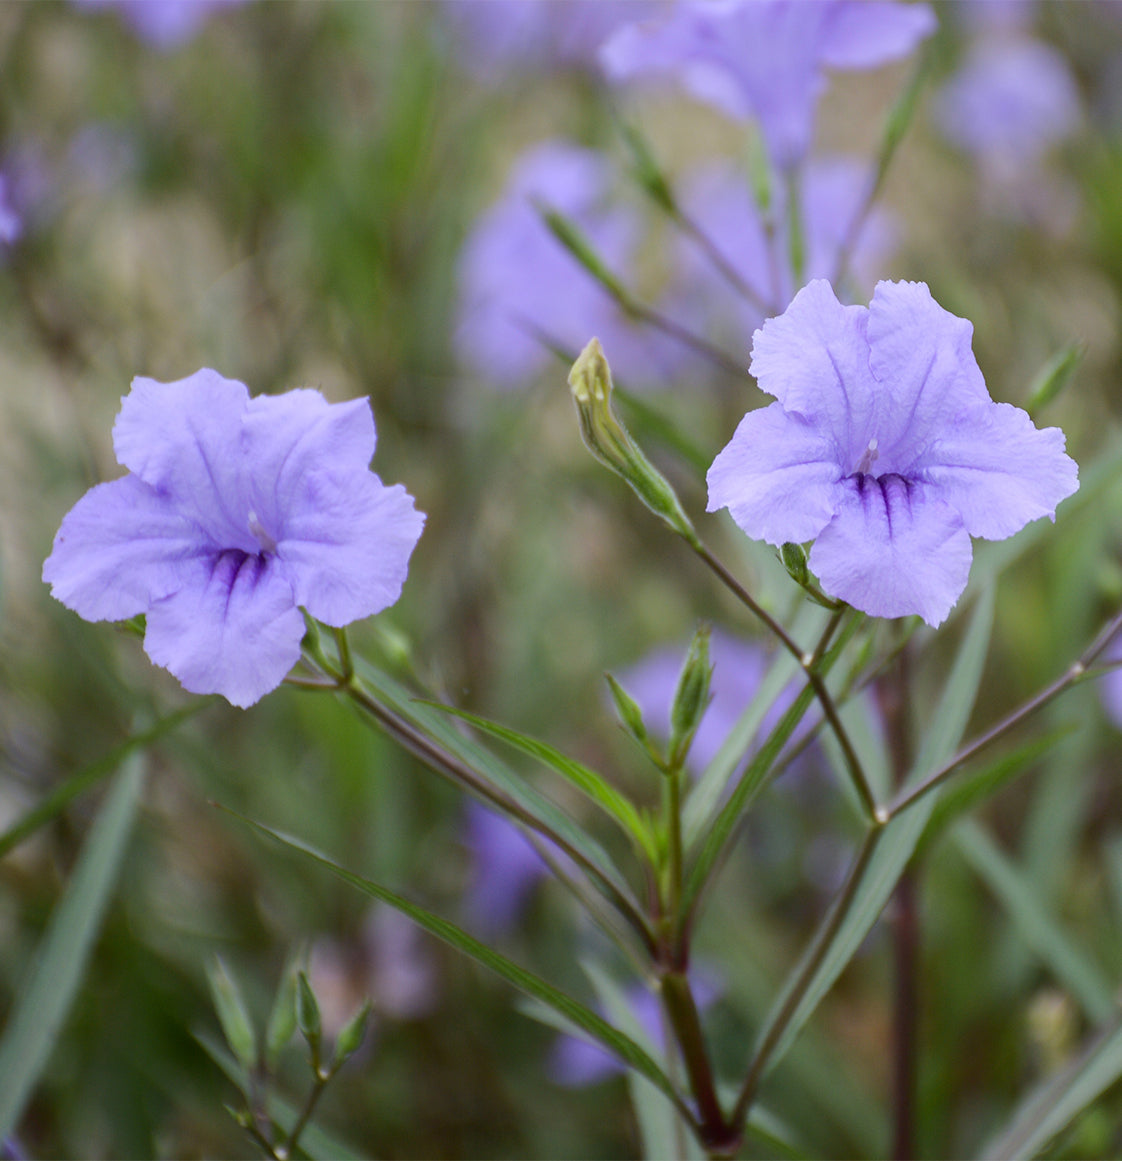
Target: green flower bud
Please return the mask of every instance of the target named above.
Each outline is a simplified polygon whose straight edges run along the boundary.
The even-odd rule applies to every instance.
[[[671,709],[669,755],[669,763],[672,769],[680,768],[687,755],[697,729],[708,706],[712,668],[710,663],[709,646],[711,629],[707,624],[698,628],[691,642],[681,673]]]
[[[1064,347],[1048,361],[1035,378],[1031,387],[1026,409],[1032,417],[1060,394],[1069,383],[1083,358],[1086,349],[1080,344],[1072,343]]]
[[[672,216],[677,216],[679,211],[674,195],[645,138],[637,129],[625,123],[620,123],[620,131],[631,152],[637,180],[656,204]]]
[[[341,1030],[336,1040],[334,1059],[334,1067],[337,1068],[356,1052],[364,1039],[373,1005],[368,998],[355,1014]]]
[[[583,232],[572,222],[557,211],[539,203],[537,207],[545,224],[557,239],[608,292],[625,310],[629,308],[631,297],[617,277],[608,269]]]
[[[313,1066],[318,1070],[322,1040],[322,1023],[318,1003],[313,992],[306,972],[300,971],[297,977],[296,1006],[297,1022],[301,1032],[308,1044],[312,1054]]]
[[[700,545],[696,533],[669,482],[649,461],[614,413],[611,403],[612,386],[611,371],[598,339],[593,338],[576,361],[569,376],[569,383],[577,410],[583,442],[595,458],[623,478],[632,488],[647,507],[695,547]]]
[[[809,581],[809,573],[806,550],[799,543],[787,542],[780,547],[780,559],[790,576],[801,586],[806,587]]]
[[[257,1067],[258,1061],[256,1038],[250,1016],[240,991],[221,960],[216,958],[207,973],[215,1008],[226,1039],[236,1059],[248,1072]]]
[[[297,979],[295,970],[287,970],[283,976],[275,996],[266,1031],[265,1044],[265,1061],[270,1070],[274,1069],[281,1053],[291,1039],[296,1029],[297,1023],[296,998],[297,994]]]
[[[646,744],[649,738],[639,705],[610,672],[605,675],[616,710],[625,729],[639,742]]]

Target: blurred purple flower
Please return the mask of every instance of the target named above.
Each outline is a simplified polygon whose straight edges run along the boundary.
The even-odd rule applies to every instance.
[[[544,341],[548,340],[578,354],[592,336],[599,336],[621,381],[629,384],[664,378],[670,362],[657,335],[647,338],[626,320],[611,297],[556,238],[542,220],[535,201],[558,211],[581,228],[610,271],[625,273],[638,240],[638,222],[627,209],[605,205],[609,178],[607,162],[597,153],[554,140],[537,145],[517,161],[503,195],[480,218],[464,246],[459,263],[460,299],[455,339],[460,358],[487,384],[502,388],[517,388],[542,370],[553,357]]]
[[[737,119],[756,118],[774,162],[784,170],[798,165],[810,149],[816,103],[825,85],[824,68],[868,69],[906,56],[935,29],[935,17],[927,5],[893,3],[888,0],[681,0],[667,17],[621,28],[601,48],[600,58],[609,80],[621,82],[649,75],[674,74],[693,95]]]
[[[776,314],[786,306],[797,289],[789,263],[788,223],[781,220],[771,245],[746,175],[739,167],[728,163],[713,163],[695,172],[683,186],[680,200],[689,217],[698,224],[760,302],[772,304]],[[805,263],[803,281],[835,275],[844,245],[873,180],[872,171],[860,162],[842,158],[810,160],[800,183]],[[763,320],[758,307],[737,293],[705,253],[686,235],[678,242],[675,266],[675,284],[700,313],[712,319],[724,314],[739,334],[755,329]],[[875,209],[863,226],[849,264],[859,279],[871,278],[890,249],[894,233],[888,213]]]
[[[424,518],[402,486],[387,487],[367,468],[375,448],[375,427],[367,399],[332,405],[310,388],[251,399],[245,386],[207,369],[168,385],[138,376],[113,426],[115,452],[130,474],[92,488],[64,518],[42,573],[54,596],[87,620],[120,620],[147,613],[145,648],[152,661],[169,669],[191,693],[221,693],[233,704],[246,708],[278,685],[298,659],[305,628],[301,607],[329,625],[340,626],[380,611],[398,599]]]
[[[6,175],[0,173],[0,243],[10,245],[17,241],[23,231],[23,223],[22,218],[13,205],[9,181]]]
[[[471,926],[486,938],[496,938],[509,932],[519,920],[538,881],[549,874],[549,868],[524,832],[507,818],[472,800],[467,807],[465,842],[473,857],[474,875],[465,903],[466,913]]]
[[[190,41],[216,11],[243,3],[247,0],[70,0],[76,6],[91,10],[114,9],[139,38],[159,51],[171,51]]]
[[[763,679],[769,660],[767,652],[758,644],[715,630],[710,636],[710,659],[712,667],[710,702],[695,736],[687,761],[687,768],[695,775],[700,775],[717,754],[732,729],[755,695]],[[686,653],[684,644],[657,648],[633,666],[617,675],[620,683],[639,705],[646,725],[653,735],[665,739],[669,736],[671,707]],[[778,698],[767,715],[772,724],[789,705],[795,693],[787,689]]]
[[[726,507],[747,535],[773,543],[815,541],[809,560],[825,591],[876,617],[919,615],[931,626],[941,624],[965,587],[972,557],[971,536],[1002,540],[1042,515],[1054,518],[1055,506],[1078,488],[1076,464],[1064,453],[1064,434],[1057,428],[1038,430],[1024,410],[991,400],[971,349],[972,325],[939,307],[924,283],[879,282],[869,307],[842,307],[826,280],[816,280],[800,291],[786,311],[755,333],[751,369],[761,389],[779,401],[747,414],[708,472],[710,512]]]
[[[566,1087],[584,1087],[625,1072],[624,1066],[616,1057],[594,1042],[574,1035],[563,1034],[555,1042],[547,1068],[554,1082]],[[665,1036],[661,1008],[657,995],[640,982],[627,990],[627,998],[635,1017],[658,1053],[665,1053]],[[695,972],[692,982],[696,1002],[702,1013],[720,998],[723,989],[713,972]]]
[[[1022,176],[1040,164],[1045,152],[1076,129],[1080,120],[1080,102],[1075,82],[1063,57],[1049,46],[1029,38],[986,38],[974,42],[961,69],[944,86],[936,98],[935,113],[940,129],[950,142],[976,158],[985,171]]]
[[[662,6],[655,0],[448,0],[441,6],[445,23],[457,43],[459,59],[483,81],[497,81],[513,72],[538,72],[543,68],[571,66],[592,68],[596,65],[595,51],[611,32],[626,22],[646,18]]]

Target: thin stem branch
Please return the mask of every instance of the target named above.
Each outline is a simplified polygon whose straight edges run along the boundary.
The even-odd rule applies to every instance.
[[[725,279],[751,306],[765,316],[774,312],[774,306],[765,301],[764,297],[751,287],[724,255],[713,240],[692,217],[688,215],[676,204],[671,215],[676,225],[694,241],[704,252],[707,258]]]
[[[731,1125],[742,1126],[765,1074],[770,1060],[798,1009],[853,901],[884,828],[875,824],[864,836],[841,892],[815,935],[812,945],[790,987],[782,1006],[769,1025],[751,1063],[730,1120]]]
[[[899,795],[879,812],[879,821],[886,823],[939,787],[961,766],[1088,675],[1089,668],[1110,645],[1122,630],[1122,611],[1108,621],[1080,656],[1063,674],[984,733],[964,746],[946,764],[926,778],[914,788]]]
[[[814,653],[807,654],[785,630],[752,596],[700,540],[688,541],[695,552],[730,590],[754,613],[798,661],[822,708],[824,714],[842,750],[847,770],[856,791],[867,821],[872,822],[878,818],[879,809],[867,777],[818,668],[821,657],[818,647]],[[839,610],[834,616],[838,616],[845,610]]]

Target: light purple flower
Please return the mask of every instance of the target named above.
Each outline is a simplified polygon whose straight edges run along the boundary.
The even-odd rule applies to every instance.
[[[671,360],[658,337],[639,342],[637,329],[625,320],[614,301],[543,223],[537,201],[575,221],[610,270],[623,275],[638,241],[638,223],[630,210],[606,204],[610,179],[606,160],[598,154],[557,140],[538,144],[517,161],[502,197],[482,215],[464,246],[459,265],[459,307],[455,340],[460,359],[486,384],[507,389],[524,385],[554,359],[546,343],[556,343],[576,355],[594,335],[599,337],[621,380],[629,384],[663,376]]]
[[[660,5],[649,0],[447,0],[442,6],[445,23],[458,43],[459,59],[482,80],[497,81],[513,72],[537,72],[544,68],[563,66],[595,67],[595,50],[619,25],[650,16]]]
[[[242,3],[246,0],[71,0],[75,5],[92,10],[111,8],[115,10],[139,38],[160,51],[170,51],[190,41],[216,11]]]
[[[10,183],[6,175],[0,173],[0,243],[10,245],[17,241],[23,231],[23,221],[12,202]]]
[[[797,289],[789,258],[789,226],[785,216],[779,222],[771,243],[744,170],[732,164],[717,162],[698,169],[682,187],[681,202],[689,217],[697,223],[761,303],[773,304],[773,314],[783,310]],[[805,261],[802,282],[835,275],[843,247],[874,178],[868,166],[849,158],[812,159],[803,170],[800,185]],[[730,315],[738,333],[755,329],[764,320],[758,307],[737,293],[691,237],[682,236],[675,255],[675,284],[700,313],[712,319]],[[894,232],[888,213],[874,209],[861,230],[848,266],[861,278],[870,278],[889,252]]]
[[[824,68],[867,69],[905,57],[935,28],[935,17],[926,5],[893,3],[883,0],[680,0],[667,18],[623,27],[602,46],[600,58],[608,78],[620,82],[648,75],[673,74],[695,96],[737,119],[756,118],[775,164],[785,169],[798,165],[810,148],[815,107],[825,84]]]
[[[963,65],[939,92],[934,110],[941,130],[950,142],[978,159],[983,168],[992,171],[1014,171],[1021,174],[1039,164],[1047,150],[1074,131],[1080,121],[1080,103],[1075,81],[1062,55],[1047,45],[1029,38],[986,38],[974,42]]]
[[[715,757],[734,726],[757,692],[767,668],[768,657],[762,647],[753,642],[738,639],[720,631],[714,631],[710,638],[710,658],[712,669],[710,700],[694,738],[687,761],[688,770],[699,776]],[[639,706],[647,726],[653,735],[664,739],[669,736],[671,708],[686,652],[687,644],[657,648],[635,665],[617,675],[618,680]],[[796,693],[790,688],[777,699],[770,712],[771,725],[788,706]]]
[[[1041,516],[1054,517],[1056,505],[1077,489],[1077,466],[1064,452],[1064,434],[1057,428],[1038,430],[1023,410],[991,400],[971,349],[972,325],[939,307],[924,283],[879,282],[869,307],[840,305],[827,281],[817,280],[800,291],[786,311],[755,332],[751,369],[761,389],[779,401],[747,414],[708,472],[710,512],[726,507],[747,535],[775,544],[815,540],[809,562],[826,592],[874,616],[893,617],[917,614],[934,627],[943,621],[966,585],[972,554],[970,536],[1002,540]]]
[[[466,844],[473,855],[474,877],[465,902],[468,918],[474,929],[491,938],[506,934],[514,927],[525,908],[535,885],[549,873],[549,868],[524,832],[506,817],[472,800],[467,807]]]
[[[64,518],[42,573],[54,596],[87,620],[120,620],[147,613],[145,648],[152,661],[169,669],[191,693],[222,693],[233,705],[247,707],[279,684],[299,657],[305,626],[300,609],[336,628],[379,611],[397,601],[424,518],[402,486],[387,487],[367,468],[376,444],[373,418],[366,399],[332,405],[311,388],[251,399],[245,386],[205,368],[182,380],[167,384],[136,377],[114,425],[114,448],[128,475],[93,487]]]

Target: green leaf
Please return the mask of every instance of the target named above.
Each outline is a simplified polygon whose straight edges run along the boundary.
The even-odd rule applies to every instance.
[[[490,948],[457,926],[386,888],[347,870],[305,842],[224,808],[246,824],[285,847],[326,868],[358,890],[399,910],[422,928],[484,966],[522,991],[552,1008],[614,1054],[625,1064],[643,1075],[672,1100],[683,1116],[689,1117],[689,1110],[669,1079],[644,1049],[614,1028],[595,1012],[546,981]]]
[[[256,1038],[251,1017],[240,990],[220,958],[216,958],[207,973],[215,1009],[227,1041],[236,1058],[248,1074],[256,1067],[258,1058]]]
[[[989,1161],[1012,1161],[1039,1156],[1050,1142],[1122,1076],[1122,1019],[1116,1019],[1111,1025],[1095,1036],[1075,1060],[1035,1089],[1021,1102],[1007,1126],[988,1146],[982,1156]]]
[[[564,777],[611,817],[653,862],[655,858],[654,841],[648,828],[631,802],[595,771],[546,743],[470,712],[438,702],[425,700],[423,704],[467,721],[480,730],[507,743],[541,762]]]
[[[148,729],[128,739],[105,756],[72,775],[58,786],[39,804],[28,811],[0,836],[0,858],[33,833],[61,813],[69,803],[115,771],[130,754],[151,744],[203,709],[214,703],[215,697],[195,700],[185,707],[161,719]]]
[[[142,766],[135,757],[119,775],[96,819],[64,895],[54,913],[40,947],[32,972],[16,999],[0,1045],[0,1140],[14,1132],[27,1100],[51,1054],[79,986],[128,843],[142,788]]]
[[[1071,733],[1073,727],[1069,725],[1052,731],[1042,737],[1031,740],[979,770],[950,782],[940,796],[917,849],[917,857],[923,857],[944,834],[950,826],[977,806],[986,801],[1011,780],[1029,770],[1040,757]]]
[[[1023,939],[1051,969],[1060,984],[1070,991],[1091,1021],[1097,1024],[1107,1019],[1115,1009],[1111,984],[1094,962],[1063,930],[1049,913],[1032,883],[997,846],[983,827],[974,820],[966,818],[958,824],[953,837],[958,850],[1003,906]]]
[[[299,1152],[317,1161],[359,1161],[363,1156],[312,1122],[304,1126],[299,1139]],[[233,1057],[217,1038],[202,1030],[196,1030],[193,1034],[195,1039],[233,1084],[238,1087],[242,1082],[240,1067]],[[299,1114],[293,1104],[280,1094],[271,1091],[269,1095],[269,1109],[274,1121],[287,1136],[296,1125]]]
[[[451,716],[426,704],[385,673],[356,658],[356,666],[363,682],[386,707],[421,730],[454,756],[543,822],[584,857],[610,887],[626,899],[632,898],[629,888],[601,846],[549,798],[508,767],[491,752],[457,728]]]
[[[783,1029],[767,1057],[768,1068],[775,1067],[870,932],[907,866],[934,807],[937,794],[931,794],[886,824],[862,870],[860,881],[842,915],[828,914],[802,962],[811,973],[809,981],[797,970],[775,1004],[758,1040],[757,1054],[770,1042],[779,1023]],[[944,764],[954,753],[965,730],[981,678],[993,624],[994,597],[991,585],[981,594],[935,713],[923,736],[915,766],[905,784],[914,785]]]

